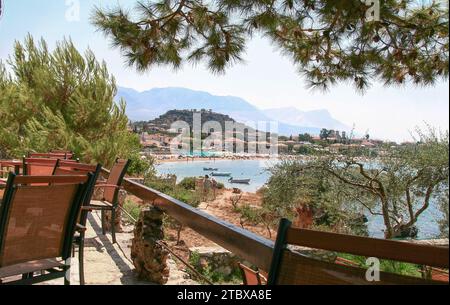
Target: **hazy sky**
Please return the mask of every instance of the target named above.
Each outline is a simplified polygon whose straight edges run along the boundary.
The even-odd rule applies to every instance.
[[[141,91],[157,87],[185,87],[197,90],[207,91],[213,94],[238,96],[261,108],[296,107],[301,110],[328,109],[334,117],[350,126],[355,124],[358,131],[363,132],[367,130],[375,137],[392,139],[400,141],[410,140],[409,131],[426,122],[436,127],[446,130],[449,124],[449,97],[448,82],[443,82],[432,88],[386,88],[380,85],[375,85],[363,96],[356,93],[351,86],[342,84],[333,88],[327,93],[307,90],[303,79],[299,76],[290,60],[281,56],[277,50],[265,39],[256,39],[249,43],[246,57],[246,63],[229,69],[224,76],[212,76],[204,67],[187,65],[177,73],[168,68],[158,68],[144,74],[138,73],[126,66],[118,50],[112,50],[107,39],[88,22],[94,5],[106,7],[119,3],[131,7],[136,0],[79,0],[80,12],[79,21],[71,20],[70,9],[78,0],[4,0],[4,15],[0,20],[0,60],[5,60],[11,52],[14,40],[22,40],[29,33],[36,37],[44,37],[51,46],[64,37],[71,37],[79,49],[85,49],[89,46],[99,58],[106,61],[110,70],[115,76],[119,85],[134,88]]]

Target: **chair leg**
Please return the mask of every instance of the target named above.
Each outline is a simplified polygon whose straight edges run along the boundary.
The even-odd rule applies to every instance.
[[[22,278],[23,280],[33,278],[34,274],[35,273],[28,273],[26,274],[22,274]]]
[[[114,245],[116,242],[116,234],[115,225],[116,211],[114,207],[111,211],[111,227],[112,239]]]
[[[85,285],[84,266],[84,234],[85,236],[84,232],[83,232],[80,237],[79,250],[79,269],[80,285]]]
[[[69,285],[71,284],[70,273],[70,266],[71,268],[70,258],[66,260],[65,263],[66,266],[64,268],[65,273],[64,280],[64,285]]]
[[[106,235],[105,222],[105,213],[103,208],[101,211],[101,218],[102,234],[105,235]]]

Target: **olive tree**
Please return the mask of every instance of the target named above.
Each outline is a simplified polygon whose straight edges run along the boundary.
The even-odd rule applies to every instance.
[[[334,187],[325,189],[325,193],[330,194],[345,204],[364,210],[373,215],[382,217],[385,228],[385,235],[387,239],[414,235],[413,229],[418,220],[434,201],[439,205],[446,197],[442,195],[448,194],[449,164],[449,143],[448,133],[439,134],[431,129],[426,133],[418,131],[417,143],[396,147],[386,147],[384,152],[377,158],[369,160],[347,154],[343,155],[331,155],[319,158],[303,166],[302,170],[310,175],[324,175],[335,183]]]

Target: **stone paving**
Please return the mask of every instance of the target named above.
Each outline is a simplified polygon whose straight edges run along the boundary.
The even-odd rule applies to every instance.
[[[133,235],[132,229],[125,229],[126,232],[117,234],[117,244],[112,244],[110,234],[102,235],[99,214],[93,213],[89,217],[85,248],[85,279],[87,285],[153,285],[153,284],[140,281],[134,276],[134,268],[130,258],[130,248]],[[167,285],[197,285],[198,283],[190,279],[186,273],[178,269],[176,263],[169,258],[170,274],[169,280]],[[79,285],[78,259],[76,254],[72,260],[71,279],[71,285]],[[43,284],[46,285],[63,285],[63,279],[52,281]]]

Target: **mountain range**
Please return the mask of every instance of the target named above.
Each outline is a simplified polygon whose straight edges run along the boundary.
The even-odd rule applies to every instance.
[[[278,121],[278,132],[282,135],[293,135],[301,133],[319,134],[322,128],[342,130],[349,130],[349,127],[335,119],[331,115],[327,110],[307,111],[301,111],[295,108],[281,108],[265,110],[261,110],[243,99],[238,97],[228,96],[218,96],[205,92],[192,90],[184,88],[157,88],[141,92],[129,88],[119,87],[116,100],[123,98],[127,104],[126,112],[131,121],[148,121],[156,118],[170,110],[199,109],[204,109],[228,115],[235,120],[242,123],[255,122],[262,122]]]

